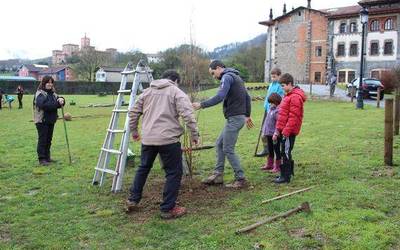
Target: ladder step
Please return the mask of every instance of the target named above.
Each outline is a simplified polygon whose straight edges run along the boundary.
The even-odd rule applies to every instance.
[[[132,71],[125,71],[121,72],[121,74],[128,75],[128,74],[132,74],[136,72],[135,70],[130,70]]]
[[[118,150],[110,149],[103,148],[100,150],[107,152],[115,154],[121,154],[122,152]]]
[[[116,92],[121,93],[131,93],[131,90],[119,90]]]
[[[109,132],[114,133],[124,133],[127,131],[125,130],[116,130],[108,129]]]
[[[152,70],[144,71],[133,70],[129,71],[124,71],[120,73],[125,75],[137,73],[142,74],[148,74],[152,72]]]
[[[111,112],[116,112],[125,113],[123,112],[127,113],[128,111],[129,110],[119,109],[115,109]]]
[[[113,170],[100,168],[97,167],[94,169],[102,172],[105,172],[113,175],[117,175],[118,173],[117,172]]]

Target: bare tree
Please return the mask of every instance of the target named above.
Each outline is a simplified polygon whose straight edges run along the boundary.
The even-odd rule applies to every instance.
[[[94,81],[95,79],[95,73],[97,69],[101,66],[109,63],[111,59],[109,55],[109,54],[103,52],[97,51],[93,48],[87,48],[80,52],[79,58],[80,60],[73,68],[76,73],[81,76],[85,79],[89,81]]]

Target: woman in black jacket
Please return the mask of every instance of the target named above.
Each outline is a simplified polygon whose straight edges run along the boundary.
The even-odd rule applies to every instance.
[[[37,151],[39,163],[41,165],[48,166],[51,162],[55,162],[50,156],[50,150],[54,127],[58,117],[57,110],[58,109],[65,105],[65,100],[63,97],[59,97],[55,92],[54,83],[54,79],[50,76],[45,76],[42,80],[38,87],[37,91],[34,98],[34,120],[38,133],[38,138]]]

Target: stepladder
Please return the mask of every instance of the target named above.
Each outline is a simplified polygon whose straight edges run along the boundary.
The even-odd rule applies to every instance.
[[[112,109],[111,118],[106,133],[105,139],[101,148],[97,164],[95,168],[95,172],[92,184],[101,186],[104,184],[106,174],[113,175],[111,191],[116,192],[121,191],[129,147],[130,133],[128,112],[132,109],[137,98],[138,92],[143,91],[143,83],[149,83],[153,80],[152,71],[142,59],[137,65],[135,70],[129,62],[121,74],[122,78],[113,110]],[[128,88],[128,78],[133,75],[134,76],[131,88]],[[124,97],[129,96],[129,100],[128,109],[123,106],[125,103]],[[121,120],[125,117],[123,125]],[[115,163],[115,167],[111,168]]]

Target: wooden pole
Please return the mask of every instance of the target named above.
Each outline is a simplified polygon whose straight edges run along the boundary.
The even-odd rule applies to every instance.
[[[381,93],[381,89],[382,88],[378,87],[377,94],[377,108],[380,108],[380,103]]]
[[[300,211],[309,212],[310,212],[310,207],[308,202],[304,202],[299,206],[284,213],[279,214],[275,216],[266,218],[259,221],[258,222],[244,228],[238,230],[234,233],[239,234],[244,233],[252,230],[264,224],[272,222],[280,218],[284,218],[296,213]]]
[[[400,89],[398,88],[397,88],[394,101],[394,135],[399,135],[399,128],[400,110]]]
[[[351,102],[353,103],[355,91],[357,89],[353,86],[351,90]]]
[[[385,127],[384,131],[385,135],[384,140],[384,163],[389,166],[393,165],[392,159],[393,161],[393,99],[386,99],[385,102]]]
[[[312,82],[310,80],[310,96],[312,96]]]
[[[299,190],[286,194],[282,195],[266,200],[265,200],[260,203],[264,204],[272,201],[281,199],[292,195],[295,194],[307,191],[313,188],[313,187],[314,186],[310,187]]]

